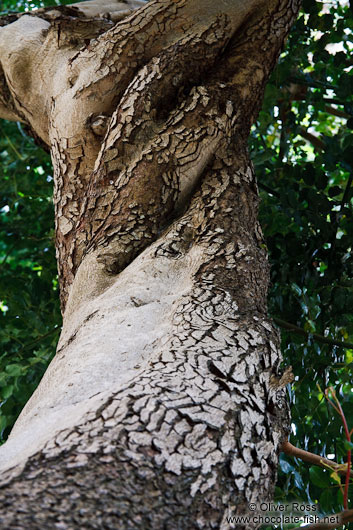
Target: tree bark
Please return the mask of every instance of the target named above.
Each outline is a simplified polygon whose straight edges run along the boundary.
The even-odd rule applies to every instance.
[[[266,302],[269,268],[257,216],[258,196],[253,168],[247,153],[247,138],[262,101],[264,87],[300,5],[297,0],[153,0],[147,4],[133,0],[122,3],[95,1],[4,17],[0,23],[0,116],[25,122],[38,142],[51,149],[55,180],[56,242],[64,324],[56,355],[40,385],[24,409],[0,455],[2,478],[0,521],[6,528],[229,528],[228,515],[247,513],[249,503],[268,502],[273,493],[280,444],[288,432],[288,412],[279,367],[281,357],[277,332],[267,315]]]

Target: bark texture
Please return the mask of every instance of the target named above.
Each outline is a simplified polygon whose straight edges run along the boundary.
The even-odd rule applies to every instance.
[[[267,315],[268,264],[257,216],[258,196],[254,173],[246,148],[249,131],[261,104],[264,87],[299,7],[297,0],[201,0],[153,0],[145,5],[140,2],[115,3],[102,0],[4,17],[0,23],[0,115],[6,119],[20,119],[51,152],[55,176],[56,238],[64,324],[56,355],[40,385],[22,413],[0,455],[2,479],[0,522],[6,528],[230,528],[227,516],[247,512],[249,502],[270,501],[275,481],[279,446],[289,426],[284,388],[287,381],[279,376],[280,353],[277,333]]]

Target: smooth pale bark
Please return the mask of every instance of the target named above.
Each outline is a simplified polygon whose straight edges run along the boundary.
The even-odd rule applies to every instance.
[[[246,148],[247,136],[261,104],[264,86],[298,10],[298,0],[157,0],[147,3],[85,2],[72,7],[47,9],[24,15],[10,15],[0,20],[0,116],[26,123],[37,140],[51,149],[55,177],[56,239],[64,324],[57,352],[39,387],[22,412],[7,443],[0,450],[2,477],[0,523],[12,528],[228,528],[227,515],[247,512],[248,502],[270,501],[276,476],[278,449],[289,427],[284,388],[288,380],[279,376],[281,358],[277,333],[267,315],[268,262],[257,217],[258,196],[254,173]]]

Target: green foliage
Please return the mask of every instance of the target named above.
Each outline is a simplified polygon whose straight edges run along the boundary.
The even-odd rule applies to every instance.
[[[291,443],[319,455],[333,455],[333,460],[343,463],[347,453],[341,421],[317,388],[317,383],[324,389],[331,385],[335,387],[348,421],[353,429],[353,404],[352,383],[353,349],[340,346],[341,341],[353,343],[353,259],[352,248],[353,224],[352,220],[353,134],[353,63],[352,59],[353,37],[353,15],[347,1],[320,2],[304,0],[302,12],[294,27],[278,65],[266,90],[265,100],[250,142],[262,197],[261,220],[269,251],[272,268],[272,285],[269,301],[271,315],[305,330],[307,337],[282,328],[282,346],[286,365],[292,365],[296,379],[290,391],[293,427]],[[307,503],[319,502],[323,514],[342,510],[342,497],[338,485],[329,472],[283,456],[281,460],[281,471],[276,494],[278,501],[298,500]],[[353,485],[349,500],[353,507]],[[330,339],[338,344],[328,344],[324,339]]]
[[[74,3],[72,0],[34,0],[30,1],[18,0],[17,2],[14,0],[2,0],[0,6],[0,15],[5,14],[9,12],[17,12],[30,11],[37,8],[44,7],[49,7],[55,5],[66,5]],[[76,0],[75,3],[79,3],[80,0]]]
[[[36,387],[54,351],[58,335],[60,319],[56,281],[56,268],[53,244],[54,232],[51,166],[49,157],[25,136],[21,128],[14,123],[2,122],[0,126],[0,157],[1,161],[0,194],[0,340],[1,347],[0,356],[0,439],[4,440],[24,404]]]

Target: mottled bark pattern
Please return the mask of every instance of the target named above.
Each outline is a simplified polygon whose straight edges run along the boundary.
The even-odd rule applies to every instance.
[[[0,522],[6,528],[169,528],[230,528],[226,516],[247,512],[249,502],[270,501],[275,481],[279,446],[289,425],[284,389],[276,381],[281,360],[277,333],[267,315],[266,302],[269,268],[257,216],[258,197],[255,177],[246,146],[249,131],[261,104],[264,87],[298,9],[298,0],[281,0],[240,2],[179,0],[154,0],[128,15],[121,8],[99,19],[105,2],[87,2],[69,12],[44,10],[36,16],[22,16],[0,29],[1,86],[0,115],[22,119],[51,149],[54,167],[58,258],[65,323],[55,358],[35,395],[25,408],[0,458],[9,458],[3,469]],[[8,49],[10,36],[21,30],[29,34],[26,55],[30,67],[42,68],[40,87],[33,73],[31,93],[26,95]],[[21,434],[35,430],[40,442],[22,441]],[[43,68],[31,54],[36,47],[44,51]],[[96,21],[89,36],[86,20]],[[38,118],[38,104],[47,111]]]

